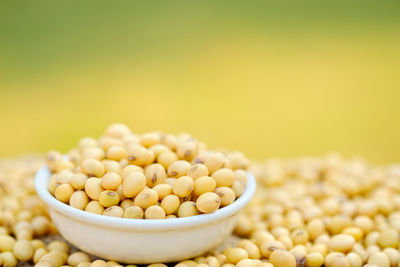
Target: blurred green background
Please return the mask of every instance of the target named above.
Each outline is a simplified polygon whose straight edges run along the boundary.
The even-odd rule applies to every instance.
[[[288,157],[304,155],[320,155],[334,150],[347,156],[360,155],[374,162],[398,162],[400,158],[400,1],[148,1],[5,1],[0,4],[0,138],[1,142],[0,157],[58,149],[64,151],[75,145],[81,136],[99,136],[110,122],[123,122],[139,133],[156,129],[174,133],[186,131],[209,143],[211,147],[224,147],[244,151],[250,158],[260,159],[276,156]]]

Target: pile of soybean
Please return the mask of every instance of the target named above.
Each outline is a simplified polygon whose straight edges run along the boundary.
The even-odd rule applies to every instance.
[[[97,139],[90,137],[83,138],[78,142],[78,146],[70,151],[67,157],[63,157],[61,153],[56,151],[49,152],[47,162],[52,174],[49,183],[49,191],[59,200],[75,208],[102,215],[138,219],[167,219],[192,216],[204,213],[211,213],[232,203],[242,195],[246,186],[248,161],[241,152],[220,152],[208,150],[204,143],[187,134],[172,135],[159,132],[152,132],[139,135],[134,133],[124,124],[117,123],[109,126],[102,137]]]
[[[345,160],[335,154],[320,158],[305,158],[285,160],[271,160],[264,162],[251,164],[251,169],[257,178],[258,190],[254,198],[239,218],[235,231],[238,241],[226,248],[210,252],[206,255],[171,265],[181,267],[190,266],[259,267],[283,267],[306,266],[349,267],[365,266],[392,267],[400,266],[399,240],[400,222],[400,165],[375,166],[360,159]],[[0,161],[0,265],[9,267],[30,264],[42,267],[72,266],[87,267],[109,267],[120,264],[115,262],[98,259],[84,253],[71,249],[67,243],[59,240],[47,241],[57,236],[57,230],[49,218],[46,209],[35,193],[33,185],[33,175],[44,162],[39,158],[27,157]],[[151,267],[168,266],[162,263],[154,263]]]

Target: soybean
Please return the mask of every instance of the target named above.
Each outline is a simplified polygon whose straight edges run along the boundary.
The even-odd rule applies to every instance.
[[[163,208],[159,206],[155,205],[153,205],[149,207],[145,210],[145,218],[148,219],[164,219],[166,215],[166,214]]]
[[[182,203],[181,203],[178,209],[178,217],[185,217],[194,216],[200,214],[196,206],[196,203],[191,201],[186,201]]]
[[[118,194],[115,192],[110,190],[106,190],[102,192],[99,197],[99,202],[102,206],[107,208],[118,204],[120,199]]]
[[[107,216],[116,217],[122,217],[124,213],[124,211],[121,207],[117,206],[111,206],[104,210],[103,215]]]
[[[126,197],[131,198],[129,197],[134,197],[145,188],[146,184],[146,178],[144,174],[140,172],[134,172],[130,174],[124,179],[122,186],[122,194]]]
[[[160,205],[164,210],[167,215],[172,214],[176,212],[179,207],[180,203],[180,202],[179,198],[175,195],[166,195],[168,196],[164,197],[160,204]]]
[[[196,202],[196,206],[198,209],[200,211],[204,213],[211,213],[215,211],[219,208],[221,204],[221,200],[219,196],[215,193],[211,192],[207,192],[201,195],[200,195]]]
[[[145,170],[145,174],[147,182],[146,181],[147,186],[152,187],[153,187],[156,185],[164,183],[166,178],[166,172],[164,168],[161,164],[155,163],[157,164],[154,164],[147,166]]]
[[[221,207],[225,207],[225,206],[229,205],[234,202],[235,198],[235,194],[233,190],[231,188],[227,187],[219,187],[215,189],[215,193],[220,197],[221,203]]]
[[[89,198],[85,192],[80,190],[75,192],[71,195],[71,196],[69,200],[69,205],[75,208],[82,209],[83,211],[89,202]]]
[[[158,196],[157,191],[156,191],[153,189],[145,188],[135,197],[134,201],[134,205],[141,207],[143,209],[145,209],[149,207],[150,206],[155,205],[158,201]]]
[[[101,184],[103,188],[109,190],[113,190],[117,189],[120,185],[122,180],[120,175],[118,173],[112,172],[108,172],[102,177],[101,182]]]
[[[138,206],[131,206],[127,208],[124,211],[123,217],[125,218],[142,219],[144,215],[143,209]]]
[[[216,183],[214,179],[208,176],[201,176],[203,177],[198,177],[194,182],[194,190],[193,192],[198,196],[199,196],[204,193],[209,192],[213,192],[216,188]]]
[[[168,169],[167,173],[169,177],[179,178],[177,177],[185,176],[188,172],[191,167],[191,164],[188,162],[183,160],[179,160],[174,162],[168,167]]]
[[[194,187],[194,182],[192,178],[188,176],[183,176],[179,178],[178,178],[173,185],[172,188],[173,193],[178,196],[183,198],[189,195],[193,191]]]

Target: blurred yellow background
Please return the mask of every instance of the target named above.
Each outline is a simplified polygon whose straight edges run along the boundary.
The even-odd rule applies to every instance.
[[[81,136],[99,136],[110,122],[125,122],[136,132],[158,130],[175,133],[186,131],[209,143],[211,147],[225,147],[245,152],[250,158],[261,159],[276,156],[288,157],[304,155],[319,155],[334,151],[350,156],[361,155],[374,162],[398,162],[400,158],[400,5],[398,1],[299,1],[295,2],[265,1],[126,1],[102,3],[98,1],[11,1],[0,4],[0,90],[1,142],[0,157],[28,153],[45,152],[50,149],[65,151],[75,145]]]

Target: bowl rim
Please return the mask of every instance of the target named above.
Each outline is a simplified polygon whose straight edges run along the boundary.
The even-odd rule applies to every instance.
[[[51,173],[47,166],[43,166],[35,175],[35,187],[39,196],[45,203],[50,208],[65,216],[81,222],[108,228],[130,230],[157,230],[176,229],[193,227],[218,221],[232,216],[240,211],[252,198],[256,190],[256,181],[252,173],[248,171],[247,174],[247,182],[246,187],[242,195],[231,204],[212,213],[208,214],[202,214],[189,217],[168,219],[154,220],[123,218],[106,216],[87,212],[70,206],[58,200],[49,193],[48,188],[48,183],[51,176]]]

